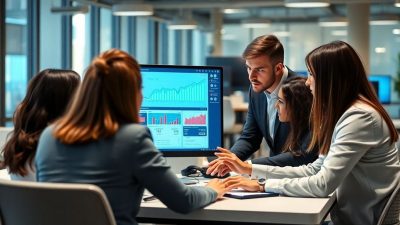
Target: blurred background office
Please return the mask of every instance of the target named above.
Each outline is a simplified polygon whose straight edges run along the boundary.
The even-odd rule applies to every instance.
[[[335,40],[344,40],[352,44],[360,54],[383,103],[393,118],[399,117],[400,107],[398,93],[395,89],[395,82],[400,76],[400,0],[301,0],[118,0],[1,0],[0,5],[0,126],[12,126],[11,118],[16,106],[23,98],[29,79],[40,70],[44,68],[57,68],[72,69],[82,74],[93,56],[112,47],[119,48],[133,55],[143,64],[210,65],[221,65],[225,67],[224,95],[233,95],[245,100],[245,92],[248,86],[246,70],[240,58],[242,51],[249,42],[256,37],[265,34],[276,34],[285,47],[285,65],[301,74],[306,75],[304,57],[309,51],[322,44]],[[239,112],[242,105],[234,103]]]

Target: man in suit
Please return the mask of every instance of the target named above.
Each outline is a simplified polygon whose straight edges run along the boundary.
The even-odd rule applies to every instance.
[[[243,131],[240,137],[230,149],[236,156],[242,160],[246,160],[255,152],[259,149],[263,137],[264,137],[270,149],[270,157],[254,159],[250,161],[255,164],[278,165],[291,164],[287,161],[293,160],[293,157],[287,154],[282,154],[282,157],[272,157],[280,154],[287,138],[290,128],[288,123],[284,123],[279,121],[275,105],[278,98],[278,92],[283,81],[290,77],[297,76],[294,72],[290,70],[283,64],[284,56],[284,47],[275,35],[265,35],[256,38],[247,46],[242,55],[246,62],[249,79],[251,83],[249,91],[249,104],[247,117],[244,126]],[[225,166],[221,165],[217,168],[220,172],[226,170]],[[213,171],[207,171],[209,174]]]

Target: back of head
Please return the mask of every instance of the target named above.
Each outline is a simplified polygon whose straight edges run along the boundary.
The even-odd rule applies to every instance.
[[[79,84],[80,77],[76,72],[69,70],[51,69],[47,69],[40,72],[29,82],[26,95],[15,111],[13,119],[14,123],[14,131],[3,149],[4,155],[5,165],[9,167],[10,172],[25,175],[26,171],[24,167],[27,160],[32,161],[34,155],[39,137],[41,133],[47,125],[55,120],[63,114],[68,104]]]
[[[138,123],[138,114],[141,98],[141,88],[142,82],[139,65],[135,59],[125,52],[117,49],[111,49],[94,58],[87,70],[81,86],[74,100],[68,113],[56,123],[55,137],[65,144],[84,143],[100,139],[109,137],[115,134],[121,124],[134,123]]]
[[[276,36],[272,35],[262,35],[264,36],[260,36],[255,39],[247,46],[242,55],[243,59],[251,59],[262,56],[268,56],[274,64],[281,63],[283,63],[284,57],[284,49],[282,44]]]
[[[315,80],[315,84],[313,110],[312,116],[313,130],[313,137],[311,144],[321,143],[320,148],[320,153],[325,154],[328,152],[334,127],[341,116],[356,100],[362,100],[377,110],[385,119],[392,131],[395,130],[389,116],[380,104],[376,95],[372,87],[367,78],[367,76],[361,60],[356,51],[348,44],[342,41],[335,41],[319,47],[310,52],[306,57],[306,64]],[[397,133],[395,138],[397,141]]]
[[[309,88],[305,84],[307,78],[301,77],[293,77],[284,81],[281,87],[282,93],[285,99],[287,109],[289,113],[290,122],[291,126],[291,130],[288,136],[284,149],[287,150],[291,149],[294,150],[300,150],[300,141],[309,131],[310,125],[309,121],[312,104],[313,97]]]

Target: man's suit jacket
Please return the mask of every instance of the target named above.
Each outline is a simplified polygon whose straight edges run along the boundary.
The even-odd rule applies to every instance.
[[[270,153],[270,157],[280,154],[287,138],[290,128],[289,123],[280,122],[277,113],[274,128],[275,132],[273,141],[271,137],[269,130],[268,104],[266,96],[264,92],[258,93],[254,92],[250,85],[249,92],[249,106],[245,124],[242,133],[240,137],[231,148],[231,151],[237,155],[242,160],[248,159],[253,153],[259,149],[263,136],[271,149]],[[269,164],[263,159],[254,160],[253,163],[262,164]],[[298,76],[294,72],[288,69],[288,78]]]

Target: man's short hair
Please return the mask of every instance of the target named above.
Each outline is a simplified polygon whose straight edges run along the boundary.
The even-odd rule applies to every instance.
[[[251,42],[246,48],[241,56],[245,59],[250,59],[258,57],[264,55],[268,56],[274,64],[279,63],[283,63],[284,57],[284,49],[282,44],[276,36],[272,35],[264,35],[258,37]]]

